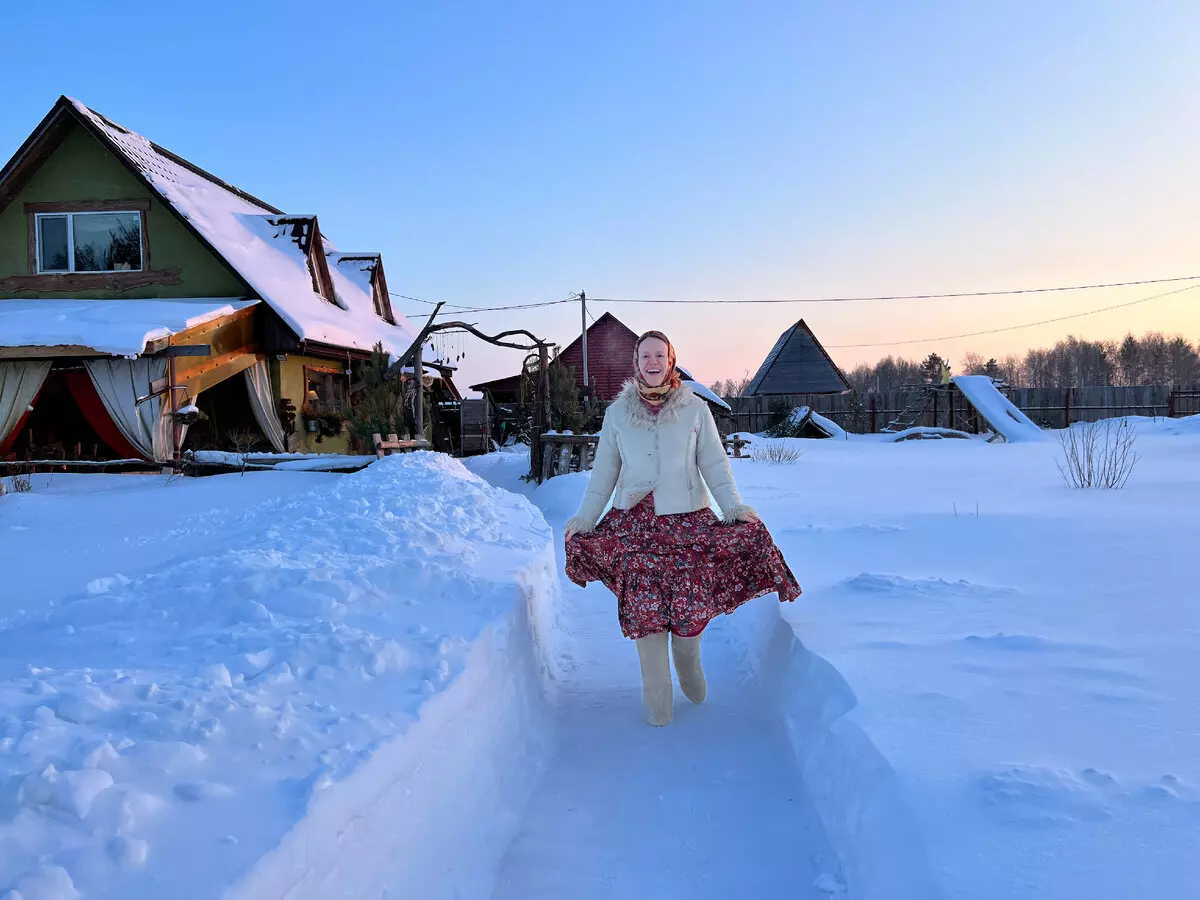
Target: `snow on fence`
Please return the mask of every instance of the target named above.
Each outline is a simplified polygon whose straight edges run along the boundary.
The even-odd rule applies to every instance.
[[[1003,391],[1015,406],[1043,428],[1063,428],[1072,423],[1124,416],[1176,417],[1200,414],[1200,389],[1174,389],[1166,386],[1126,387],[1099,386],[1078,388],[1017,388]],[[890,391],[873,394],[818,395],[804,394],[731,398],[727,401],[732,409],[724,418],[729,430],[756,433],[765,430],[773,420],[773,406],[808,407],[853,433],[878,433],[906,409],[917,391]],[[931,406],[917,425],[938,427],[963,415],[973,416],[964,398],[955,394],[948,409],[944,397],[937,398],[937,405]],[[973,425],[976,432],[986,430],[986,424],[975,415]]]

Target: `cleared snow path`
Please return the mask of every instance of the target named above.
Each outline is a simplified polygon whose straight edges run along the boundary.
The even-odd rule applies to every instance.
[[[697,708],[676,689],[675,721],[668,728],[654,728],[642,722],[638,663],[634,644],[619,634],[613,596],[598,584],[583,590],[564,580],[560,621],[571,642],[568,678],[557,709],[557,747],[527,811],[520,831],[501,864],[493,899],[646,897],[650,898],[826,898],[842,889],[837,866],[816,814],[804,798],[794,757],[778,716],[751,673],[730,617],[721,617],[706,632],[704,660],[709,683],[709,699]],[[559,573],[562,569],[562,540],[555,521]]]

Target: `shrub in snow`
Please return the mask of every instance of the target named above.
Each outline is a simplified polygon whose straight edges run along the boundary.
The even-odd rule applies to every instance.
[[[1081,423],[1058,434],[1062,455],[1058,462],[1059,471],[1068,485],[1077,488],[1119,489],[1124,487],[1140,457],[1135,448],[1136,434],[1125,419],[1117,420],[1110,419],[1094,423]]]
[[[752,458],[778,464],[791,464],[797,462],[803,454],[800,449],[781,440],[762,442],[759,447],[752,454]]]
[[[27,493],[32,491],[32,483],[29,474],[14,469],[11,465],[8,470],[11,473],[7,479],[0,477],[0,497],[8,492],[17,493]]]

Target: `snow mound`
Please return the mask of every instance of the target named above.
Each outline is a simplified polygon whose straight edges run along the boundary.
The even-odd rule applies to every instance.
[[[549,568],[551,534],[541,515],[523,498],[492,487],[444,454],[418,453],[386,458],[357,474],[253,507],[226,522],[228,538],[213,552],[187,557],[135,578],[114,577],[0,633],[0,897],[86,896],[156,897],[177,893],[168,885],[186,885],[189,895],[217,896],[304,818],[315,797],[352,775],[388,742],[413,729],[427,701],[446,691],[466,669],[477,642],[534,594],[545,600],[547,585],[529,587],[530,573]]]

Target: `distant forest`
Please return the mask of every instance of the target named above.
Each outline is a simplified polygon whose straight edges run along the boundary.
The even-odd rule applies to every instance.
[[[955,360],[933,353],[920,361],[889,356],[872,365],[863,364],[845,373],[853,389],[860,392],[883,392],[933,379],[940,381],[943,363],[952,374],[986,374],[1002,380],[1013,387],[1037,387],[1056,388],[1102,386],[1150,386],[1188,387],[1200,385],[1200,344],[1194,345],[1181,336],[1169,337],[1159,333],[1148,333],[1139,338],[1131,334],[1118,341],[1090,341],[1069,337],[1048,349],[1031,349],[1022,356],[1013,354],[997,359],[970,352]],[[754,373],[747,373],[743,378],[720,381],[710,386],[721,397],[739,396],[744,392]]]

